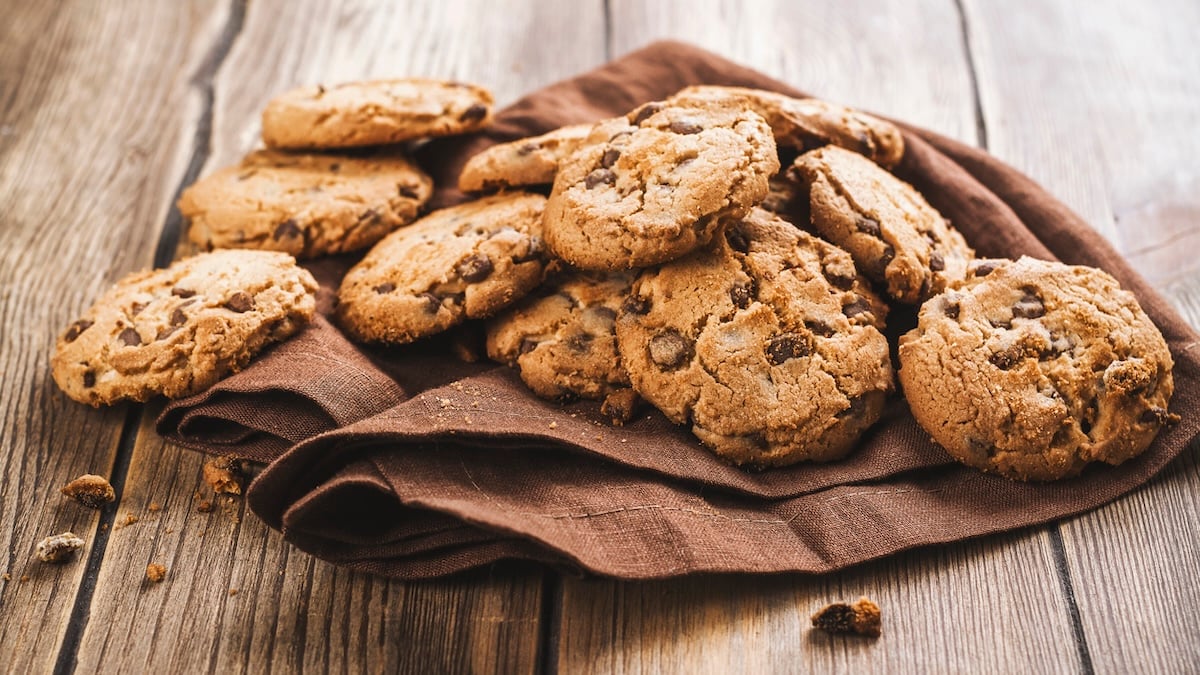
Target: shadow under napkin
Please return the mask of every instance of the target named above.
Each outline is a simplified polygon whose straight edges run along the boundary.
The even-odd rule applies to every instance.
[[[1185,414],[1180,425],[1164,430],[1146,453],[1118,468],[1092,467],[1078,478],[1051,484],[1022,484],[978,473],[952,462],[922,433],[898,395],[850,459],[753,473],[727,466],[655,411],[619,429],[604,423],[594,402],[561,406],[534,398],[509,369],[491,364],[462,364],[437,341],[380,350],[354,345],[324,319],[201,395],[169,404],[158,422],[159,433],[185,446],[271,462],[248,490],[252,509],[299,547],[339,564],[398,578],[430,578],[504,559],[532,560],[619,578],[659,578],[698,572],[826,572],[919,545],[947,542],[1039,523],[1091,509],[1140,486],[1183,450],[1200,430],[1200,416]],[[897,173],[921,189],[984,255],[1014,257],[1025,254],[1102,267],[1135,293],[1167,339],[1176,360],[1173,411],[1194,411],[1200,398],[1196,335],[1099,235],[1037,185],[985,153],[919,129],[904,126],[907,150]],[[438,182],[437,205],[463,199],[452,187],[466,158],[486,146],[573,123],[612,116],[696,83],[754,86],[800,95],[788,86],[688,45],[664,41],[528,96],[500,113],[486,134],[427,143],[418,157]],[[327,313],[333,288],[352,260],[341,258],[312,264],[323,287],[319,306]]]

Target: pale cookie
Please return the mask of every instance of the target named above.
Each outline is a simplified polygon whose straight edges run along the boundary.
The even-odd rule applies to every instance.
[[[730,106],[678,107],[651,102],[625,117],[598,123],[583,146],[561,163],[543,219],[549,251],[580,269],[609,270],[643,267],[675,259],[708,243],[726,223],[742,217],[768,194],[768,178],[779,170],[776,149],[768,126],[756,113]]]
[[[491,121],[493,97],[486,89],[471,84],[416,78],[409,78],[299,87],[269,101],[262,115],[262,138],[268,147],[279,149],[340,148],[387,144],[422,138],[467,133],[483,128]]]
[[[619,351],[636,391],[676,423],[690,424],[694,433],[720,456],[738,465],[781,466],[804,460],[824,461],[844,457],[864,431],[879,418],[892,383],[888,344],[880,329],[886,309],[856,274],[849,254],[800,230],[757,208],[744,221],[730,225],[714,246],[640,275],[616,320]]]
[[[512,193],[487,198],[436,211],[385,238],[345,275],[339,291],[338,322],[355,339],[368,342],[405,343],[445,330],[469,318],[487,318],[525,295],[542,281],[546,262],[540,235],[545,198],[536,194]]]
[[[927,301],[920,310],[919,325],[900,339],[900,378],[913,415],[932,438],[963,464],[1021,480],[1054,480],[1079,473],[1088,462],[1121,463],[1145,451],[1161,427],[1180,419],[1166,410],[1173,390],[1172,359],[1164,339],[1133,296],[1103,271],[1022,257],[1019,261],[977,260],[964,285]]]
[[[522,379],[536,395],[548,399],[580,398],[599,399],[616,390],[629,387],[629,377],[621,363],[616,344],[615,317],[633,278],[627,273],[570,272],[539,297],[530,297],[489,323],[487,331],[487,350],[490,358],[517,368]]]
[[[182,215],[190,220],[189,238],[203,248],[248,248],[284,251],[302,259],[366,248],[393,230],[414,220],[432,193],[433,181],[404,155],[396,152],[357,157],[353,156],[256,151],[246,156],[238,165],[226,167],[198,181],[184,191],[178,203]]]
[[[459,174],[458,189],[465,192],[491,191],[518,186],[529,186],[553,183],[561,161],[577,149],[585,141],[595,124],[588,123],[563,127],[539,136],[494,145],[471,157]]]
[[[176,399],[204,390],[229,373],[240,371],[266,345],[285,339],[303,327],[313,317],[317,285],[310,273],[296,265],[293,258],[283,253],[239,250],[218,250],[178,261],[167,268],[136,273],[121,280],[60,336],[51,363],[53,377],[68,397],[96,406],[127,399],[143,401],[158,393]]]
[[[904,152],[904,141],[899,129],[891,123],[860,111],[834,103],[814,98],[798,99],[774,92],[748,88],[707,85],[698,85],[686,88],[674,95],[669,102],[682,105],[698,101],[717,101],[732,97],[739,98],[768,122],[779,146],[793,148],[802,152],[824,145],[835,145],[862,155],[885,167],[891,167],[900,162]]]
[[[901,302],[917,303],[964,279],[967,264],[975,255],[961,235],[915,189],[862,156],[840,148],[831,146],[806,153],[797,159],[788,174],[805,185],[809,188],[810,216],[813,227],[826,238],[850,252],[859,268],[868,277],[885,285],[888,295]]]

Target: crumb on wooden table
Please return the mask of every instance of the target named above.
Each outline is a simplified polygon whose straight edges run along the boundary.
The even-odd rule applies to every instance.
[[[231,456],[222,456],[211,459],[203,465],[203,478],[215,493],[222,493],[238,495],[242,494],[242,482],[245,475],[244,468],[240,460]]]
[[[146,579],[151,582],[158,583],[162,581],[166,577],[167,569],[164,565],[157,563],[150,563],[146,569]]]
[[[852,605],[841,603],[830,604],[822,608],[812,615],[811,620],[814,627],[833,634],[854,634],[878,638],[881,634],[881,611],[878,605],[864,596]]]
[[[152,513],[156,513],[160,511],[162,507],[159,503],[155,501],[151,501],[148,506],[148,511]]]
[[[71,532],[64,532],[59,534],[47,537],[36,544],[36,555],[42,562],[61,563],[71,560],[84,545],[84,541]]]
[[[228,592],[228,596],[232,597],[237,595],[239,591],[235,588],[231,588]]]
[[[84,474],[71,481],[59,490],[63,495],[80,504],[89,508],[98,509],[102,508],[116,499],[115,491],[111,484],[102,476],[90,474]]]

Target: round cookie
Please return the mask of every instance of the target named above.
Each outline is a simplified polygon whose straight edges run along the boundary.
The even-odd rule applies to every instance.
[[[486,318],[525,295],[542,281],[546,261],[540,236],[540,223],[546,199],[537,194],[511,193],[489,197],[436,211],[382,239],[344,278],[339,291],[338,322],[355,339],[366,342],[405,343],[442,331],[469,318]]]
[[[415,78],[407,78],[300,87],[273,98],[262,112],[262,138],[267,147],[278,149],[344,148],[395,143],[414,139],[468,133],[485,127],[491,120],[493,99],[491,93],[479,86],[455,82]]]
[[[549,399],[580,398],[599,399],[618,389],[629,387],[629,377],[621,363],[616,344],[615,325],[616,314],[628,291],[633,277],[628,273],[571,272],[539,297],[529,297],[505,313],[491,320],[487,328],[487,350],[490,358],[517,368],[523,381],[538,396]]]
[[[974,254],[961,235],[915,189],[862,156],[838,147],[829,146],[800,155],[789,171],[790,177],[808,186],[811,224],[824,237],[849,251],[860,269],[868,277],[885,285],[889,296],[898,301],[915,304],[940,292],[965,276],[966,268]]]
[[[900,339],[900,379],[911,410],[922,427],[955,458],[970,466],[1020,480],[1052,480],[1078,474],[1088,462],[1122,463],[1145,450],[1163,425],[1179,419],[1166,411],[1173,390],[1172,359],[1164,339],[1130,293],[1121,289],[1114,279],[1100,270],[1023,257],[1019,261],[977,260],[963,286],[926,301],[920,310],[918,326]]]
[[[551,252],[577,268],[596,270],[628,269],[667,262],[707,244],[725,223],[740,218],[767,195],[767,179],[779,169],[776,150],[769,128],[758,114],[733,106],[679,107],[650,102],[625,117],[598,123],[583,146],[562,162],[547,205],[544,226],[547,245]]]
[[[303,259],[367,248],[395,229],[412,221],[432,194],[433,181],[402,153],[383,153],[367,156],[348,156],[257,151],[246,156],[238,165],[223,168],[197,181],[183,192],[178,203],[182,215],[190,220],[189,238],[203,248],[251,248],[283,251]]]
[[[814,98],[799,99],[774,92],[756,89],[710,85],[698,85],[685,88],[670,98],[669,102],[682,105],[690,102],[722,100],[731,97],[740,98],[768,122],[779,146],[805,151],[824,145],[835,145],[860,154],[885,167],[891,167],[900,162],[904,152],[904,141],[899,129],[889,122],[845,106]]]
[[[591,123],[563,127],[539,136],[520,139],[511,142],[494,145],[472,156],[461,171],[458,183],[459,190],[466,192],[491,191],[517,186],[552,184],[561,161],[581,146],[595,125]]]
[[[879,418],[893,381],[887,341],[880,330],[886,309],[856,274],[849,254],[757,208],[743,221],[730,225],[714,246],[656,269],[643,270],[617,318],[618,349],[636,391],[676,423],[688,423],[704,444],[732,463],[759,466],[782,466],[805,460],[825,461],[843,457],[865,430]]]
[[[96,406],[129,399],[143,402],[157,393],[175,399],[202,391],[229,373],[240,371],[266,345],[288,338],[313,317],[317,285],[310,273],[296,265],[293,257],[272,251],[220,250],[177,261],[168,268],[139,272],[122,279],[60,336],[51,363],[53,378],[70,398]]]

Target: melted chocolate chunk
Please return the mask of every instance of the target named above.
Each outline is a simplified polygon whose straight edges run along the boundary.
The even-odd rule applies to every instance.
[[[601,159],[601,167],[606,168],[612,167],[617,161],[620,155],[620,150],[613,148],[609,148],[604,154]]]
[[[1021,318],[1032,319],[1040,317],[1045,314],[1045,308],[1042,300],[1037,294],[1035,289],[1031,287],[1024,287],[1022,290],[1024,294],[1020,300],[1012,306],[1012,313],[1014,318]]]
[[[826,324],[822,322],[814,320],[806,320],[804,323],[806,328],[814,334],[823,337],[832,337],[836,332]]]
[[[943,271],[945,268],[945,263],[943,255],[940,253],[935,251],[930,253],[929,268],[933,271]]]
[[[179,287],[173,287],[171,290],[171,295],[182,298],[190,298],[196,295],[196,292],[193,290],[186,289]]]
[[[77,339],[80,335],[94,324],[94,322],[89,320],[78,320],[72,324],[64,336],[64,340],[69,343]]]
[[[880,237],[881,233],[881,229],[877,220],[865,217],[857,217],[855,225],[858,231],[874,237]]]
[[[388,282],[375,286],[373,289],[377,294],[385,294],[394,291],[396,287],[394,283]]]
[[[844,315],[848,318],[853,318],[859,314],[870,313],[872,309],[868,301],[861,296],[856,296],[855,300],[847,304],[843,305],[842,310]]]
[[[90,388],[94,387],[96,380],[94,371],[88,370],[83,375],[83,384],[85,388]]]
[[[118,338],[125,346],[139,346],[142,344],[142,340],[138,331],[131,327],[127,327],[120,332]]]
[[[459,262],[456,267],[456,271],[463,280],[469,283],[476,283],[484,280],[493,272],[493,264],[486,254],[479,253],[471,256]]]
[[[998,368],[1002,370],[1008,370],[1023,360],[1025,356],[1024,350],[1015,345],[996,352],[989,357],[989,361]]]
[[[808,356],[811,352],[811,348],[806,337],[798,334],[790,333],[777,336],[771,339],[766,348],[766,352],[770,361],[774,365],[780,365],[790,359]]]
[[[703,126],[693,121],[687,120],[675,120],[668,126],[671,132],[683,135],[690,135],[699,133],[703,130]]]
[[[487,106],[476,102],[466,109],[459,117],[460,121],[471,123],[477,122],[482,120],[487,116],[488,112]]]
[[[651,302],[649,298],[644,298],[634,295],[629,295],[623,302],[621,308],[623,313],[638,315],[645,315],[651,310]]]
[[[272,236],[276,241],[286,238],[294,238],[302,236],[302,231],[295,220],[289,218],[278,225],[274,231]]]
[[[172,313],[170,317],[170,326],[181,326],[187,321],[187,317],[181,308],[176,308]]]
[[[971,273],[976,277],[984,277],[988,275],[997,268],[997,263],[986,261],[977,264],[971,269]]]
[[[675,369],[691,358],[692,352],[692,347],[688,340],[678,332],[672,329],[667,329],[657,334],[650,339],[648,347],[651,360],[662,369]]]
[[[745,285],[736,285],[730,288],[729,292],[729,296],[734,306],[740,309],[744,309],[750,305],[755,295],[753,285],[747,284]]]
[[[642,123],[662,109],[661,105],[657,103],[649,103],[640,108],[633,119],[632,124],[636,126],[641,126]]]
[[[726,231],[726,239],[732,249],[741,253],[746,253],[749,251],[750,243],[746,234],[741,230],[733,226]]]
[[[431,292],[426,292],[416,296],[425,301],[425,312],[432,314],[436,313],[442,304],[442,300],[438,296]]]
[[[243,291],[239,291],[235,293],[225,302],[224,307],[232,311],[239,313],[244,313],[253,309],[255,306],[254,298],[249,294]]]
[[[585,185],[586,189],[592,189],[601,184],[614,184],[616,180],[616,176],[610,169],[602,168],[593,171],[586,176],[585,181]]]

